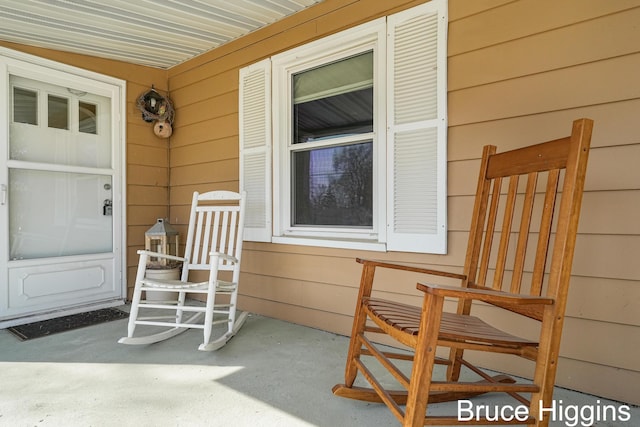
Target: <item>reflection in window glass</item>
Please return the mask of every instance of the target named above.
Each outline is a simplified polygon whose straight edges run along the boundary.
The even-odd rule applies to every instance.
[[[103,175],[9,168],[9,218],[8,234],[10,259],[16,260],[104,253],[113,252],[113,216],[104,215],[102,207],[105,199],[112,199],[112,192],[104,186],[112,186],[111,177]]]
[[[64,129],[68,129],[68,117],[68,99],[52,95],[48,95],[48,128]]]
[[[332,137],[368,133],[373,131],[373,52],[361,54],[293,75],[293,144],[309,142]]]
[[[294,152],[293,157],[294,170],[293,175],[294,225],[363,227],[370,228],[373,223],[373,192],[372,188],[373,174],[373,143],[369,142]]]
[[[79,131],[84,133],[93,134],[97,134],[96,107],[97,105],[83,102],[79,102]]]
[[[13,96],[14,117],[13,121],[17,123],[23,123],[37,125],[37,92],[17,87],[14,87]]]
[[[363,53],[292,75],[293,98],[292,103],[293,142],[291,155],[292,181],[291,189],[292,226],[305,227],[342,227],[371,229],[373,225],[373,143],[370,135],[373,131],[373,52]],[[333,142],[336,137],[349,137],[349,144],[344,141]],[[312,142],[322,144],[307,150],[304,145]]]

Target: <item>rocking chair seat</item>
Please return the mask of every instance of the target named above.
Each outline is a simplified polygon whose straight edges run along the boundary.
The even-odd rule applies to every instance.
[[[192,289],[201,287],[207,285],[207,282],[202,282],[194,283],[186,282],[186,283],[179,280],[148,280],[146,279],[141,282],[146,287],[163,289],[174,289],[178,288],[185,289]]]
[[[479,318],[474,316],[443,312],[439,336],[439,340],[500,345],[537,346],[537,342],[532,341],[515,336],[502,331],[490,325]],[[368,314],[381,328],[386,329],[378,322],[382,322],[386,325],[404,334],[409,334],[417,339],[422,310],[418,307],[383,299],[367,298],[363,300]]]
[[[145,280],[141,283],[147,288],[168,289],[183,289],[188,290],[191,292],[204,291],[208,291],[208,281],[200,282],[183,282],[179,280]],[[229,292],[233,291],[235,287],[235,283],[218,280],[216,283],[216,292]]]

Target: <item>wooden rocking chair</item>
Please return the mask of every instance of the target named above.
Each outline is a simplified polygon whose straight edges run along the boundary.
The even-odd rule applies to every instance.
[[[571,136],[499,154],[494,146],[484,147],[463,274],[436,271],[419,267],[358,259],[363,268],[346,368],[345,383],[336,385],[332,391],[338,396],[386,404],[404,426],[475,424],[508,424],[549,425],[549,411],[539,409],[551,407],[563,323],[593,123],[588,118],[574,121]],[[372,297],[374,274],[380,268],[401,270],[461,280],[461,287],[418,283],[417,288],[424,293],[423,306],[417,307]],[[528,413],[496,420],[495,415],[479,417],[437,416],[427,414],[427,404],[470,398],[488,392],[503,392],[515,397],[517,406],[526,405]],[[464,350],[491,352],[517,356],[535,362],[532,382],[518,382],[504,375],[491,377],[463,358]],[[524,339],[503,331],[470,314],[472,307],[489,304],[539,322],[539,335],[533,339]],[[364,362],[376,359],[405,388],[397,390],[387,390]],[[371,333],[383,334],[410,348],[413,352],[383,351],[370,339]],[[482,377],[478,382],[460,381],[462,365]],[[445,381],[433,380],[434,364],[447,365]],[[445,298],[457,302],[457,313],[442,312]],[[369,382],[372,388],[354,386],[358,371]],[[411,374],[404,374],[397,360],[411,361]],[[436,347],[448,348],[448,359],[436,357]]]
[[[239,331],[249,313],[236,314],[243,236],[245,195],[228,191],[212,191],[201,194],[194,191],[192,203],[184,258],[143,250],[138,251],[139,261],[130,313],[127,336],[117,342],[124,344],[141,345],[154,343],[165,340],[192,328],[203,330],[203,341],[198,350],[211,351],[223,346]],[[181,280],[168,280],[146,277],[149,257],[168,259],[182,264]],[[190,303],[186,298],[187,293],[204,295],[206,299],[205,306],[197,302]],[[198,270],[208,272],[208,280],[194,281],[190,274]],[[224,331],[220,336],[212,337],[213,327],[216,323],[225,325]],[[164,301],[151,300],[148,296],[149,291],[165,295]],[[134,336],[137,325],[143,325],[144,335]],[[230,280],[220,280],[222,271],[230,272]],[[142,299],[143,291],[147,294],[147,299]],[[149,327],[163,327],[160,331]],[[227,301],[219,302],[221,295]]]

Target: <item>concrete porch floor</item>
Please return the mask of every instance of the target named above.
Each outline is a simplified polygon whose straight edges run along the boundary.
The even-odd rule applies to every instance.
[[[220,350],[209,353],[196,350],[202,339],[200,330],[190,330],[168,341],[148,346],[130,346],[117,344],[117,340],[127,332],[125,319],[22,342],[6,330],[0,330],[0,426],[137,426],[230,426],[301,426],[345,427],[370,426],[395,426],[400,424],[384,406],[334,397],[331,392],[332,385],[341,381],[349,338],[269,318],[251,315],[236,337]],[[557,388],[554,397],[567,405],[621,404],[592,396]],[[598,426],[640,426],[640,408],[631,407],[631,420],[627,422],[593,422]],[[457,410],[455,402],[431,406],[438,413]],[[514,403],[488,396],[473,402],[488,404]],[[566,426],[566,422],[557,421],[552,426]]]

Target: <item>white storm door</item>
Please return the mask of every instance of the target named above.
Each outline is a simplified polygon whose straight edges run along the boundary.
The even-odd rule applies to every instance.
[[[122,189],[118,121],[120,104],[119,95],[120,88],[65,72],[9,61],[4,70],[7,108],[3,117],[8,129],[8,138],[3,142],[0,163],[0,256],[0,321],[27,317],[55,311],[62,312],[124,298],[122,271]]]

